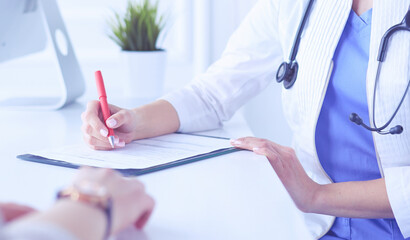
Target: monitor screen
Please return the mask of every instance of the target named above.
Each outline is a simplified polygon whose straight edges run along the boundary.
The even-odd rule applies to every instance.
[[[47,38],[44,20],[42,16],[39,0],[0,0],[0,62],[2,62],[13,59],[44,50],[47,44]]]
[[[59,109],[72,102],[83,94],[85,85],[83,77],[56,0],[0,0],[0,107],[19,108]]]

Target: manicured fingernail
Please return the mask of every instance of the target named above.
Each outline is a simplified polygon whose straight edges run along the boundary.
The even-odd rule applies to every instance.
[[[125,146],[125,142],[121,141],[117,144],[115,145],[118,147],[124,147]]]
[[[111,128],[116,126],[117,125],[117,121],[114,119],[108,119],[110,120],[106,120],[108,121],[106,122],[108,127],[112,127]]]
[[[108,135],[108,131],[104,129],[102,129],[101,128],[100,133],[103,137],[107,137]]]
[[[118,137],[114,137],[114,144],[118,144],[120,141]]]

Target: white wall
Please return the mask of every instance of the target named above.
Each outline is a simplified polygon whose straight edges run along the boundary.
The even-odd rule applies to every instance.
[[[167,14],[168,23],[165,38],[160,42],[160,46],[166,49],[169,55],[165,87],[165,93],[181,87],[193,79],[196,74],[200,74],[214,61],[219,58],[230,36],[257,0],[159,0],[161,11]],[[125,7],[128,0],[57,0],[67,27],[86,81],[87,89],[83,99],[87,100],[95,98],[96,94],[93,76],[94,70],[102,69],[110,96],[114,98],[122,96],[122,81],[126,77],[119,53],[120,49],[107,37],[108,29],[107,21],[112,15],[112,11],[122,11]],[[245,106],[242,110],[256,136],[272,139],[280,143],[289,144],[289,134],[281,112],[280,87],[272,81],[272,86]],[[47,60],[33,58],[28,60],[29,66],[46,71],[50,68]],[[10,76],[0,76],[0,86],[4,86],[0,91],[10,84]],[[43,85],[51,86],[54,79],[43,78]],[[25,85],[21,82],[19,86]]]

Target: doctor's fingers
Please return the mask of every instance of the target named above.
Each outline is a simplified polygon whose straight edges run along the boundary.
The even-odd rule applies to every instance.
[[[83,139],[87,145],[91,148],[95,150],[112,150],[112,148],[106,137],[104,140],[102,140],[88,134],[83,134]],[[115,142],[115,147],[117,148],[121,148],[125,146],[125,142],[121,141],[118,137],[115,137],[116,141]]]
[[[81,130],[84,136],[85,135],[89,135],[98,139],[102,141],[107,140],[108,143],[108,141],[107,136],[108,138],[108,132],[107,127],[106,129],[104,125],[104,129],[99,128],[87,123],[83,123]],[[118,143],[118,139],[116,139],[117,141]]]
[[[108,141],[102,141],[92,136],[87,134],[83,134],[83,139],[86,144],[91,148],[94,150],[108,150],[112,149]]]
[[[260,148],[267,147],[271,147],[271,145],[275,145],[276,144],[268,140],[259,138],[251,137],[242,137],[244,138],[240,138],[232,140],[231,139],[231,144],[236,147],[239,148],[246,149],[251,151],[256,147]]]
[[[85,111],[81,114],[81,118],[83,122],[83,123],[87,123],[93,126],[93,127],[106,130],[106,127],[103,121],[100,104],[100,102],[95,100],[89,102]],[[114,114],[118,112],[122,109],[114,105],[109,104],[110,114]]]
[[[105,137],[108,135],[108,130],[103,121],[100,117],[100,114],[96,111],[90,110],[89,112],[87,108],[87,111],[86,111],[81,114],[81,118],[83,123],[82,128],[83,133],[92,134],[93,132],[97,132],[101,135]]]
[[[279,177],[281,178],[283,174],[282,175],[284,168],[285,170],[286,163],[287,165],[286,160],[283,156],[283,155],[276,151],[274,148],[270,147],[256,147],[252,149],[255,154],[266,156],[271,165]]]
[[[281,154],[285,154],[286,155],[294,153],[293,149],[285,146],[280,145],[274,142],[264,139],[252,137],[242,137],[244,138],[239,138],[235,140],[231,140],[231,144],[236,147],[253,151],[254,148],[271,148],[273,149],[277,152]]]
[[[108,140],[107,135],[108,137],[108,131],[102,129],[96,128],[91,125],[87,123],[83,123],[82,127],[81,128],[83,135],[90,135],[85,138],[86,139],[90,139],[90,137],[93,137],[98,139],[103,142],[109,143]],[[119,144],[119,147],[122,147],[122,142],[129,143],[133,140],[133,136],[132,133],[123,133],[119,131],[118,131],[115,134],[114,138],[115,142],[115,146]]]
[[[118,129],[124,132],[132,132],[134,129],[136,124],[134,122],[135,117],[135,113],[131,110],[125,109],[121,109],[121,110],[117,112],[107,119],[106,123],[108,127],[115,129]]]
[[[102,121],[98,118],[94,116],[90,115],[85,115],[85,113],[82,117],[83,119],[83,123],[81,128],[83,133],[83,134],[87,134],[94,137],[99,139],[102,141],[106,140],[109,133],[107,128]],[[128,143],[133,140],[133,138],[132,134],[128,133],[122,133],[118,131],[118,137],[116,135],[115,139],[118,144],[119,141],[123,141],[127,143]],[[122,111],[118,112],[121,113]],[[118,139],[119,136],[120,139]]]

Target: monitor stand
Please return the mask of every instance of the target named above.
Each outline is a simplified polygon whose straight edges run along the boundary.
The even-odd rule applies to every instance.
[[[38,11],[40,11],[45,21],[45,27],[50,37],[59,66],[60,70],[60,77],[56,80],[60,81],[62,92],[58,96],[60,97],[27,97],[11,98],[5,99],[0,102],[0,107],[19,109],[19,108],[28,109],[57,110],[73,102],[84,93],[85,85],[82,73],[76,57],[58,6],[56,0],[33,0],[38,2]]]

